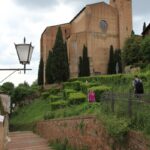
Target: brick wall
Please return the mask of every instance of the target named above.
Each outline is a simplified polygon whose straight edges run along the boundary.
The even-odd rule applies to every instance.
[[[78,118],[57,119],[59,120],[44,121],[38,122],[37,127],[37,133],[39,134],[50,141],[55,141],[53,140],[59,139],[63,140],[68,139],[69,143],[74,146],[78,147],[87,146],[89,147],[89,150],[111,150],[114,144],[114,140],[109,136],[104,128],[100,122],[94,117],[77,117]],[[148,150],[148,143],[141,134],[134,132],[130,132],[127,139],[128,139],[126,147],[130,147],[130,150]],[[121,146],[118,145],[116,149],[117,150],[122,150]]]

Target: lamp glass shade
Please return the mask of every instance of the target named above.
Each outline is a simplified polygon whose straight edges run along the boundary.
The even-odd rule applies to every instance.
[[[31,47],[30,49],[31,46],[32,48],[31,44],[17,44],[16,46],[15,44],[17,52],[20,63],[25,64],[29,63],[29,57],[31,60],[31,56],[29,56],[33,54],[31,53],[30,52]]]
[[[34,48],[31,44],[30,46],[30,50],[28,58],[28,63],[30,63],[33,51]]]

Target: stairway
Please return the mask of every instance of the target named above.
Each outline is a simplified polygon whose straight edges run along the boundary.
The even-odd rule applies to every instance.
[[[22,132],[11,132],[9,135],[9,136],[11,139],[11,140],[8,144],[8,150],[53,150],[49,147],[48,146],[48,142],[44,139],[35,134],[30,131],[24,131]]]

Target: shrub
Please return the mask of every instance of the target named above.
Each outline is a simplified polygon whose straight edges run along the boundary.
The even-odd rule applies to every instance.
[[[123,140],[123,138],[127,133],[129,130],[129,126],[130,122],[126,119],[122,118],[118,118],[115,116],[110,116],[108,117],[107,117],[103,119],[104,123],[105,126],[109,134],[113,137],[118,139],[119,140]]]
[[[42,99],[47,99],[50,94],[49,92],[43,92],[42,95]]]
[[[51,109],[53,110],[63,108],[67,106],[67,102],[62,100],[54,102],[51,103]]]
[[[75,93],[78,92],[73,89],[64,89],[63,91],[63,95],[65,99],[68,99],[69,94],[71,93]]]
[[[60,91],[60,89],[54,88],[53,88],[49,90],[49,93],[55,95],[53,94],[58,94]]]
[[[95,86],[99,85],[97,84],[99,83],[81,83],[81,91],[86,94],[87,94],[89,88]]]
[[[81,92],[76,92],[78,93],[70,93],[69,98],[68,96],[69,104],[74,104],[72,105],[76,104],[79,104],[85,102],[87,98],[86,99],[86,95]]]
[[[95,93],[96,97],[96,101],[99,102],[102,94],[103,93],[107,91],[110,91],[112,89],[110,87],[106,86],[95,86],[90,88],[89,89],[89,90],[93,90]]]
[[[55,95],[51,95],[47,98],[52,102],[57,101],[61,99],[63,97]]]
[[[81,82],[79,81],[76,81],[72,82],[65,82],[63,85],[64,88],[77,90],[78,92],[80,90],[80,86]]]
[[[44,120],[52,119],[56,117],[55,116],[54,112],[50,111],[48,112],[46,112],[44,116]]]

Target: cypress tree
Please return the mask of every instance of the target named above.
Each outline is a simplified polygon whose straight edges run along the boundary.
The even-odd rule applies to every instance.
[[[144,21],[143,26],[143,33],[145,31],[146,27],[146,23]]]
[[[135,34],[134,30],[133,29],[131,32],[131,37],[136,35]]]
[[[84,44],[83,51],[83,60],[82,58],[83,62],[82,60],[83,72],[83,76],[90,76],[90,71],[89,64],[88,51],[86,46]]]
[[[81,77],[83,76],[83,66],[82,57],[80,55],[79,60],[79,69],[78,76]]]
[[[54,83],[53,75],[52,70],[53,72],[53,54],[50,50],[49,52],[48,59],[47,58],[46,67],[46,75],[45,73],[46,77],[46,82],[47,84]]]
[[[64,44],[64,65],[65,63],[64,70],[65,68],[64,74],[65,72],[64,76],[63,81],[67,81],[69,79],[70,75],[69,64],[68,59],[67,46],[66,41]]]
[[[118,62],[118,73],[122,73],[122,62],[121,55],[121,51],[122,50],[118,49],[116,50],[115,51],[114,57],[115,61],[115,73],[117,73],[116,70],[116,65]]]
[[[44,81],[44,77],[43,79],[44,75],[43,77],[44,66],[43,59],[42,57],[40,60],[38,72],[38,85],[43,85]]]
[[[114,53],[113,47],[111,44],[110,49],[110,53],[109,58],[108,69],[107,73],[110,74],[114,74],[115,72],[115,66]]]
[[[68,60],[67,56],[67,52],[65,51],[67,51],[65,47],[66,47],[63,41],[63,38],[61,29],[59,26],[57,33],[55,43],[53,49],[53,64],[54,66],[52,70],[53,70],[53,75],[54,81],[60,83],[58,82],[65,81],[69,78],[69,72],[68,74],[69,70],[68,72],[69,68],[69,65],[67,61]]]

